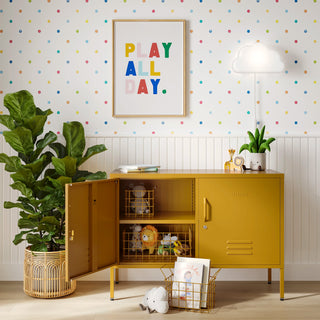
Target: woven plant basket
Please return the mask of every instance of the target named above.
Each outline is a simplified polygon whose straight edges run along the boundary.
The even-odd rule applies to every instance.
[[[74,292],[76,288],[76,281],[66,281],[65,264],[65,251],[45,252],[38,252],[32,251],[27,248],[25,249],[24,270],[24,292],[30,296],[40,298],[56,298],[68,295]]]

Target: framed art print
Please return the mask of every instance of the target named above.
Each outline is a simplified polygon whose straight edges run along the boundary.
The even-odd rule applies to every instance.
[[[178,116],[185,116],[185,20],[113,20],[113,117],[148,117],[157,116],[161,117]]]

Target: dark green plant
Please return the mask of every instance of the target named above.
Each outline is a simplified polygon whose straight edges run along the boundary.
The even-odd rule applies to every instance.
[[[270,145],[274,140],[275,142],[275,138],[264,139],[265,126],[263,126],[260,133],[258,128],[256,128],[255,135],[253,135],[253,133],[249,131],[247,132],[249,136],[250,142],[249,144],[243,144],[239,151],[239,155],[243,150],[247,150],[251,153],[263,153],[267,150],[270,151]]]
[[[26,240],[33,251],[56,251],[64,248],[65,240],[65,184],[67,183],[106,178],[106,172],[99,172],[94,173],[78,169],[84,162],[94,155],[107,150],[104,145],[97,145],[89,147],[85,153],[85,138],[83,126],[78,122],[63,123],[63,135],[65,139],[65,144],[57,142],[57,135],[51,131],[43,134],[45,124],[48,116],[53,113],[50,109],[43,111],[34,105],[33,95],[26,90],[8,94],[4,98],[4,105],[9,111],[9,115],[0,115],[0,122],[10,130],[2,132],[6,141],[17,153],[17,156],[9,156],[3,153],[0,154],[0,162],[5,163],[5,170],[11,173],[12,182],[11,187],[21,193],[16,202],[4,201],[4,207],[8,209],[13,208],[20,208],[20,218],[17,225],[22,231],[14,237],[13,243],[17,245]]]

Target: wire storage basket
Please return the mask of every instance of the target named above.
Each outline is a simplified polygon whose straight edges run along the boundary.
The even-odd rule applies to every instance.
[[[215,307],[215,296],[216,280],[217,276],[221,269],[221,268],[217,270],[214,274],[209,277],[208,283],[199,283],[179,281],[174,281],[174,273],[172,269],[169,269],[171,273],[167,276],[163,270],[166,266],[160,269],[164,276],[165,285],[168,295],[168,300],[170,308],[174,308],[183,309],[187,311],[199,312],[208,313]]]
[[[154,199],[154,189],[147,189],[142,192],[141,190],[127,189],[125,191],[124,189],[125,195],[124,216],[131,217],[153,217],[155,212]]]
[[[127,225],[122,227],[121,252],[121,261],[132,262],[172,262],[176,260],[177,256],[194,257],[193,238],[194,225]]]

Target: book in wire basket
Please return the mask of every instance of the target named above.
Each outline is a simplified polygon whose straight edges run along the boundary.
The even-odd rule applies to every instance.
[[[163,269],[167,267],[165,265],[161,270],[165,278],[165,287],[168,293],[168,299],[170,308],[175,308],[184,309],[188,311],[203,312],[211,312],[209,311],[215,307],[215,289],[216,285],[215,283],[217,276],[221,269],[218,269],[209,279],[207,283],[199,282],[193,282],[198,278],[195,269],[193,273],[187,266],[179,266],[180,270],[178,275],[175,276],[175,272],[170,268],[170,273],[167,277]],[[177,280],[183,275],[184,280],[181,281]],[[189,280],[190,276],[192,277],[192,281]],[[193,268],[197,268],[196,263]],[[191,274],[187,275],[190,270]],[[202,272],[203,274],[203,264],[202,266]],[[200,275],[201,271],[197,271]],[[203,294],[204,290],[206,294]]]

